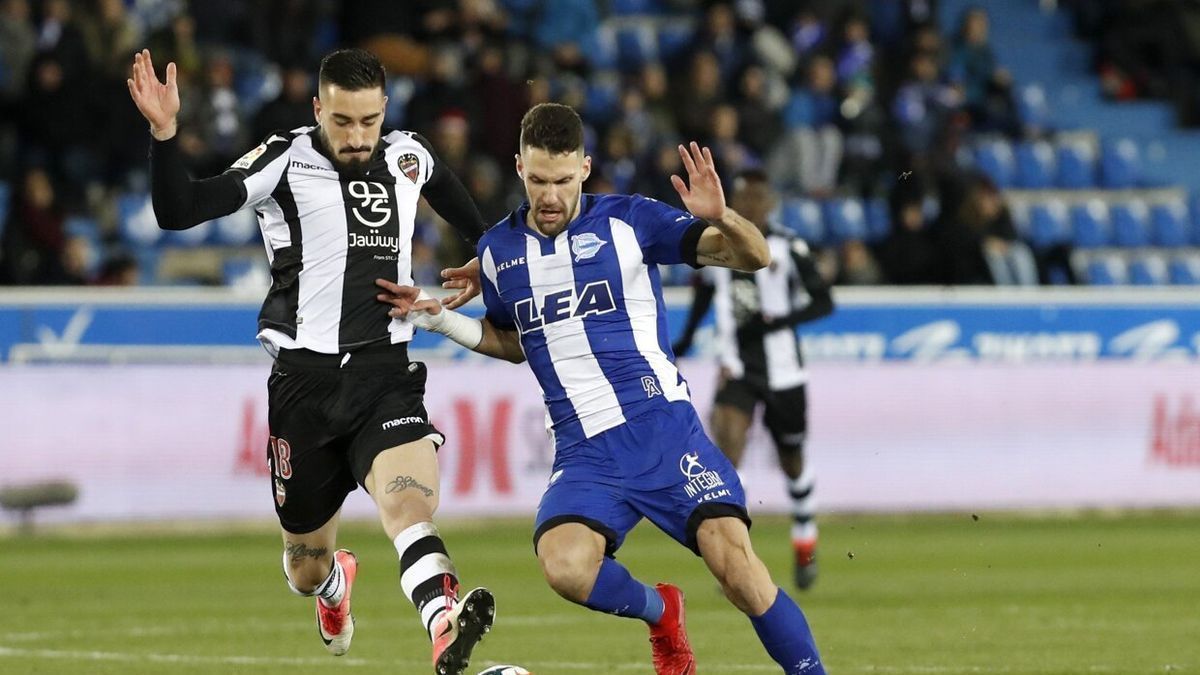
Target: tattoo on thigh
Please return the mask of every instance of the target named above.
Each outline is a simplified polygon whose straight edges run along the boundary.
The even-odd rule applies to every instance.
[[[419,482],[411,476],[398,476],[386,486],[386,493],[393,493],[400,492],[409,488],[413,488],[419,491],[426,497],[432,497],[434,493],[433,490]]]
[[[285,542],[285,554],[290,558],[293,563],[297,563],[306,557],[310,557],[314,559],[319,559],[327,555],[327,548],[323,547],[313,548],[309,548],[303,543]]]

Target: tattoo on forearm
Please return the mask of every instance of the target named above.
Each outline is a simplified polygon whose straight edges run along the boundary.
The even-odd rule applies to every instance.
[[[314,559],[319,559],[327,555],[327,548],[323,547],[315,548],[309,548],[303,543],[285,542],[285,554],[290,558],[293,563],[297,563],[306,557],[310,557]]]
[[[413,488],[419,491],[426,497],[430,497],[434,494],[433,490],[419,482],[411,476],[398,476],[386,486],[385,492],[390,494],[402,491],[409,488]]]
[[[722,263],[731,261],[733,259],[731,254],[727,251],[716,251],[703,257],[714,262]]]

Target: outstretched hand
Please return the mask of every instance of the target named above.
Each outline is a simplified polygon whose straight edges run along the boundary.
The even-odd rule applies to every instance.
[[[700,218],[711,221],[720,219],[725,213],[726,203],[722,187],[710,149],[706,147],[702,148],[695,142],[690,142],[690,148],[680,145],[678,149],[688,177],[687,183],[677,175],[671,175],[671,181],[689,212]]]
[[[176,118],[180,109],[180,101],[177,83],[177,70],[174,62],[167,63],[165,84],[157,79],[149,50],[144,49],[134,55],[134,61],[131,78],[126,81],[132,98],[139,111],[149,123],[152,135],[158,140],[165,140],[174,136],[176,129]]]
[[[442,284],[443,288],[452,289],[461,289],[459,293],[443,298],[442,303],[447,309],[457,309],[481,293],[480,276],[480,264],[477,256],[461,267],[443,269],[440,276],[445,280]]]
[[[414,312],[420,314],[435,316],[441,313],[441,304],[435,299],[426,295],[422,295],[421,289],[411,286],[404,286],[385,279],[376,279],[374,283],[384,291],[378,294],[376,299],[391,306],[388,312],[389,317],[404,319],[409,318],[409,314]]]

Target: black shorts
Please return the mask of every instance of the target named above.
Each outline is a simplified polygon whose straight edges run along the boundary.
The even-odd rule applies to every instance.
[[[752,416],[758,404],[762,403],[765,407],[763,421],[777,444],[784,445],[797,445],[803,442],[804,435],[807,431],[807,407],[806,386],[802,385],[789,389],[773,391],[763,382],[751,379],[730,379],[725,382],[716,394],[715,401],[718,405],[727,405],[738,409]]]
[[[347,494],[363,483],[377,455],[382,451],[427,437],[439,448],[445,439],[430,422],[423,401],[427,372],[424,363],[408,361],[404,345],[388,345],[355,351],[343,367],[341,354],[329,355],[303,350],[281,350],[268,381],[270,437],[267,450],[273,494],[280,523],[286,531],[300,535],[320,528],[341,508]]]

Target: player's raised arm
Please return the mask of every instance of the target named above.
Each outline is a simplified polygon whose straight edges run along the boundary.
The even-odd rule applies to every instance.
[[[153,140],[150,156],[152,204],[159,227],[170,230],[183,230],[209,220],[233,213],[247,202],[247,190],[242,177],[231,172],[203,180],[192,180],[188,174],[178,148],[177,121],[180,105],[175,63],[167,64],[165,83],[157,79],[149,50],[144,49],[135,55],[132,76],[126,81],[133,101],[149,125]],[[256,160],[265,153],[252,149]]]
[[[707,221],[711,226],[701,234],[696,250],[698,264],[725,267],[745,271],[761,269],[770,263],[770,252],[764,237],[755,225],[728,207],[710,150],[692,142],[690,148],[680,145],[679,151],[689,179],[685,182],[679,175],[671,175],[671,181],[689,211],[694,215]]]
[[[383,290],[376,296],[380,301],[390,305],[389,316],[396,318],[406,318],[417,327],[441,334],[461,345],[482,354],[520,364],[526,359],[516,331],[499,329],[486,319],[480,320],[443,307],[438,301],[423,293],[420,288],[400,285],[384,279],[377,279],[375,284]]]

